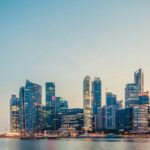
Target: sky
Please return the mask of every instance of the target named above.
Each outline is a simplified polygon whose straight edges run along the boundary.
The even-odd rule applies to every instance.
[[[83,100],[82,99],[83,80],[86,75],[90,75],[91,79],[95,77],[100,77],[102,81],[103,103],[105,105],[105,94],[106,90],[115,93],[119,100],[124,99],[124,89],[126,84],[133,82],[133,72],[140,68],[143,68],[145,77],[145,91],[150,90],[150,11],[150,0],[106,0],[108,1],[100,0],[27,0],[23,1],[17,0],[0,0],[0,103],[0,131],[9,130],[9,105],[11,94],[18,94],[19,88],[25,84],[25,80],[28,79],[35,83],[42,85],[43,91],[43,103],[45,99],[45,82],[50,81],[55,82],[56,86],[56,95],[60,96],[69,101],[69,107],[82,107]]]

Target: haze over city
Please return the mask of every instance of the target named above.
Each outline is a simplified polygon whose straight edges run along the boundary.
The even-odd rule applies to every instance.
[[[100,77],[102,82],[103,105],[105,101],[105,95],[106,89],[116,94],[119,100],[124,99],[124,90],[126,83],[133,82],[133,74],[137,69],[142,68],[144,71],[145,90],[150,90],[150,56],[150,42],[150,18],[150,2],[137,0],[136,3],[133,1],[120,1],[116,0],[117,4],[113,1],[106,2],[97,0],[92,1],[90,0],[82,0],[71,1],[67,0],[61,1],[44,1],[44,3],[40,3],[40,1],[9,1],[0,1],[0,78],[0,99],[1,103],[0,108],[0,131],[7,129],[9,129],[9,104],[10,98],[13,93],[18,94],[19,87],[25,84],[25,80],[28,79],[35,83],[42,85],[43,91],[43,102],[45,99],[45,82],[50,81],[55,82],[56,86],[56,95],[60,96],[69,101],[69,107],[83,107],[82,88],[83,80],[86,75],[90,75],[92,79],[95,77]]]

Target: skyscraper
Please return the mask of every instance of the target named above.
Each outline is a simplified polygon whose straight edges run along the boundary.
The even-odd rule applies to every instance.
[[[31,133],[35,133],[39,131],[40,131],[41,125],[40,127],[41,117],[42,107],[41,102],[42,102],[41,98],[42,94],[42,87],[40,85],[33,83],[28,80],[27,79],[24,93],[24,98],[25,106],[24,110],[25,114],[25,129],[27,132],[33,134]]]
[[[106,129],[111,130],[117,129],[116,128],[116,108],[117,104],[116,106],[117,99],[116,101],[116,95],[112,94],[114,93],[109,92],[107,93],[106,94]]]
[[[92,112],[94,116],[97,115],[98,111],[98,108],[101,107],[101,82],[100,78],[97,77],[97,79],[96,77],[92,83],[92,98],[93,96],[92,101],[92,108],[93,110],[92,111],[94,112]]]
[[[141,93],[139,95],[139,104],[142,105],[146,105],[150,104],[149,93],[149,91]]]
[[[137,85],[134,83],[129,83],[131,84],[127,84],[125,90],[125,105],[126,109],[128,107],[130,107],[134,105],[139,103],[138,100],[139,89]]]
[[[46,130],[51,130],[51,126],[53,117],[52,116],[53,110],[55,110],[55,104],[54,104],[56,100],[55,93],[55,83],[53,82],[46,82],[45,86],[46,94]]]
[[[46,92],[46,104],[47,104],[51,102],[53,97],[55,97],[55,83],[53,82],[48,82],[45,84]]]
[[[24,99],[25,95],[25,88],[23,87],[21,87],[19,91],[20,107],[20,121],[19,125],[20,123],[20,128],[21,132],[25,131],[25,97]]]
[[[139,105],[133,107],[133,132],[139,132],[143,133],[144,132],[148,132],[148,107],[141,105],[137,106]]]
[[[91,98],[92,100],[91,95],[91,80],[89,76],[86,76],[83,82],[83,101],[84,117],[84,130],[88,131],[91,130],[92,130],[92,119],[91,112],[92,114],[91,109]]]
[[[144,92],[144,74],[142,69],[137,70],[134,74],[134,82],[138,87],[138,89],[139,93]]]
[[[10,128],[11,132],[18,133],[20,130],[19,121],[20,123],[19,111],[20,113],[20,102],[18,98],[17,99],[16,95],[12,95],[11,99],[10,100]]]

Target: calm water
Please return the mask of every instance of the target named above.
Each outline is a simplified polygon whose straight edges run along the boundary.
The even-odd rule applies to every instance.
[[[150,139],[109,139],[110,140],[104,139],[67,139],[49,140],[25,140],[7,139],[0,139],[0,150],[150,150]]]

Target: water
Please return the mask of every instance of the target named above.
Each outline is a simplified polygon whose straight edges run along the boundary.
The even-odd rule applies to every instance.
[[[66,139],[48,140],[26,140],[8,139],[0,139],[0,150],[150,150],[150,139],[144,139],[140,138],[142,139]]]

